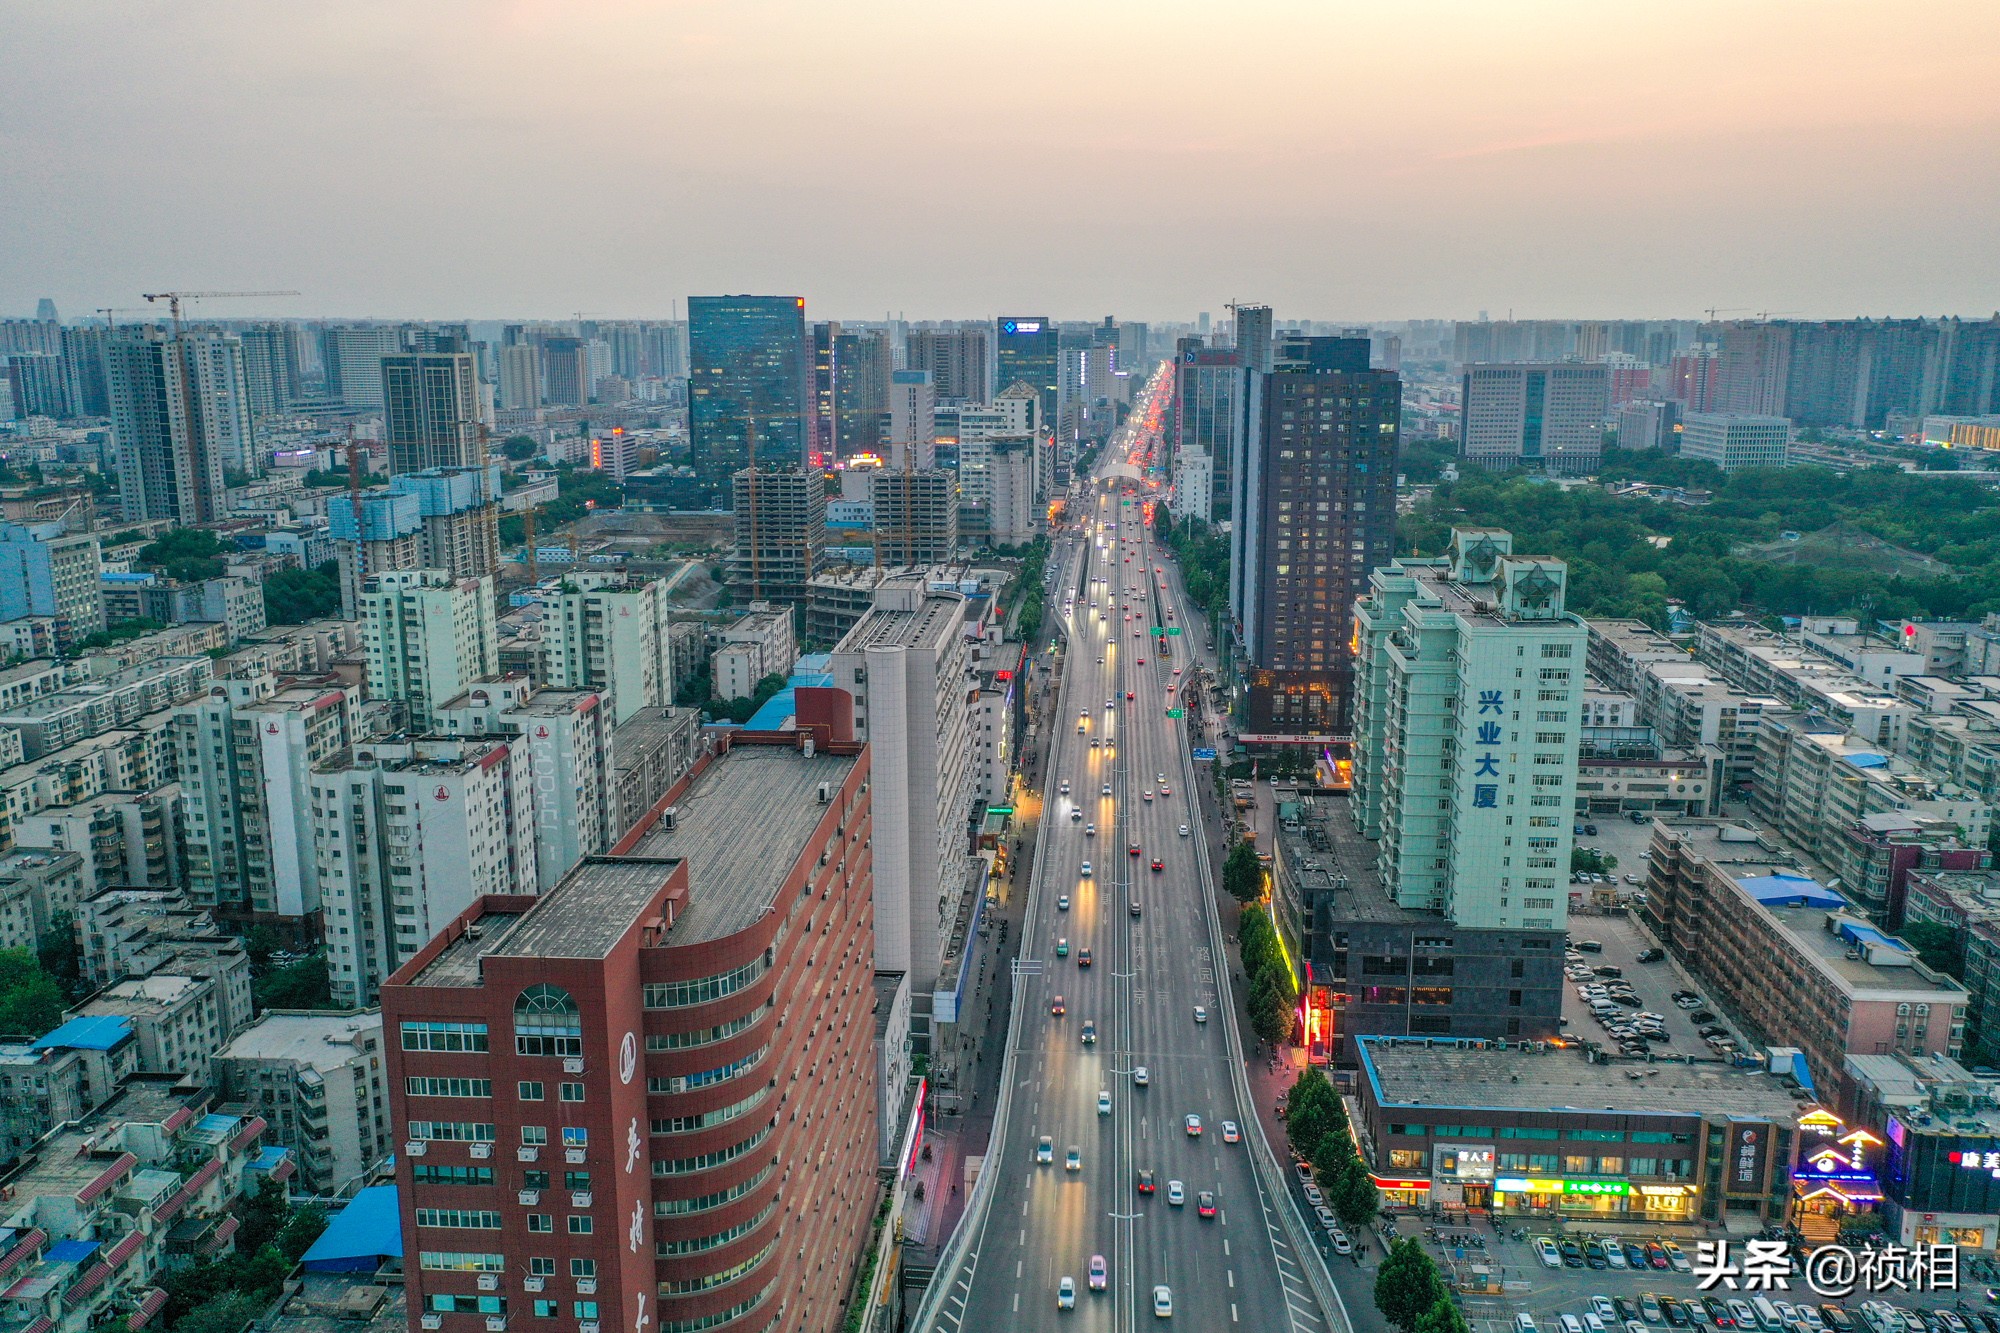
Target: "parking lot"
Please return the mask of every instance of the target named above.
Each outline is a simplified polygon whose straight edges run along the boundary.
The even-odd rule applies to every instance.
[[[1526,1228],[1526,1239],[1515,1239],[1513,1227],[1504,1225],[1497,1238],[1493,1228],[1480,1223],[1472,1229],[1445,1230],[1447,1235],[1483,1237],[1485,1249],[1425,1241],[1428,1250],[1448,1272],[1484,1262],[1499,1270],[1495,1277],[1509,1287],[1499,1295],[1465,1294],[1461,1307],[1475,1333],[1513,1333],[1515,1314],[1531,1314],[1539,1333],[1565,1333],[1561,1315],[1573,1315],[1588,1328],[1583,1314],[1592,1310],[1594,1297],[1625,1301],[1648,1331],[1685,1326],[1697,1329],[1719,1328],[1713,1313],[1688,1309],[1684,1303],[1713,1296],[1725,1302],[1755,1293],[1723,1290],[1701,1293],[1697,1274],[1655,1269],[1546,1268],[1532,1244],[1538,1234],[1562,1240],[1560,1233]],[[1959,1292],[1888,1292],[1896,1306],[1923,1312],[1954,1308],[1967,1320],[1970,1333],[1989,1333],[1978,1314],[2000,1309],[1984,1292],[1995,1273],[1988,1259],[1968,1255],[1963,1259]],[[1858,1311],[1865,1294],[1837,1299],[1815,1295],[1802,1279],[1792,1278],[1792,1289],[1767,1293],[1772,1298],[1822,1305],[1830,1300],[1855,1320],[1855,1333],[1873,1333]],[[1635,1225],[1629,1235],[1602,1237],[1624,1243],[1674,1240],[1691,1264],[1697,1257],[1696,1240],[1684,1232],[1674,1237],[1652,1234]],[[1415,1218],[1404,1218],[1401,1230],[1422,1237],[1424,1225]],[[1587,1224],[1573,1224],[1567,1236],[1581,1245],[1589,1231]],[[1605,1323],[1611,1333],[1622,1333],[1623,1315]],[[1641,1304],[1647,1292],[1656,1297],[1654,1308]],[[1951,1333],[1932,1322],[1926,1330]],[[1731,1259],[1741,1258],[1740,1239]]]
[[[1698,1028],[1712,1025],[1693,1021],[1693,1012],[1713,1012],[1716,1025],[1728,1028],[1741,1049],[1751,1050],[1718,1010],[1683,1010],[1671,998],[1675,990],[1691,990],[1706,997],[1699,986],[1690,982],[1671,957],[1650,963],[1638,962],[1639,953],[1653,946],[1652,938],[1636,920],[1623,911],[1605,915],[1572,915],[1569,928],[1573,943],[1587,946],[1579,952],[1581,965],[1594,970],[1591,980],[1611,987],[1615,981],[1627,982],[1640,1004],[1617,1006],[1626,1015],[1649,1013],[1661,1016],[1666,1039],[1649,1043],[1655,1054],[1712,1058],[1718,1055],[1699,1034]],[[1578,990],[1578,980],[1569,980],[1564,1003],[1565,1033],[1581,1039],[1610,1040]],[[1621,975],[1614,977],[1594,973],[1597,968],[1616,968]],[[1601,946],[1600,952],[1586,950],[1591,941]],[[1575,973],[1578,959],[1571,959],[1571,973]]]

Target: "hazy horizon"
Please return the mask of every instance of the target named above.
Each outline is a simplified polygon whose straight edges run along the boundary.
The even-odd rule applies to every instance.
[[[83,1],[0,10],[0,194],[11,206],[0,262],[0,315],[27,315],[47,295],[72,319],[164,288],[299,289],[298,298],[203,303],[199,316],[462,319],[667,318],[690,293],[802,294],[815,318],[958,319],[1006,313],[1179,322],[1237,299],[1270,303],[1281,319],[1660,318],[1962,314],[2000,311],[2000,108],[1990,86],[2000,7],[1950,0],[1887,8],[1851,0],[1738,7],[1698,0],[1664,11],[1607,10],[1575,0],[1421,0],[1390,6],[1294,2],[799,6],[772,3],[348,3],[328,8]]]

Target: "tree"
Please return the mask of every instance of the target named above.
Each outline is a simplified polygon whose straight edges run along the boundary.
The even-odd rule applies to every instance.
[[[81,951],[72,914],[66,911],[57,911],[51,915],[49,925],[37,949],[37,958],[42,970],[50,976],[66,994],[74,996],[83,990],[81,975]]]
[[[253,995],[260,1009],[327,1009],[333,1007],[325,954],[319,953],[286,967],[274,969],[253,981]]]
[[[174,1333],[239,1333],[260,1315],[266,1303],[248,1293],[231,1291],[209,1298],[173,1322]]]
[[[1291,1034],[1294,1017],[1290,997],[1278,974],[1268,967],[1259,972],[1252,981],[1249,998],[1250,1015],[1253,1029],[1261,1039],[1275,1043],[1285,1041]]]
[[[338,565],[330,560],[312,570],[284,569],[273,572],[265,579],[264,588],[267,622],[273,625],[300,624],[338,614],[341,602]]]
[[[224,571],[222,557],[227,549],[215,533],[206,529],[176,528],[170,530],[142,549],[138,557],[140,563],[157,567],[173,579],[190,582],[197,582],[221,576]]]
[[[1907,923],[1901,932],[1901,938],[1917,950],[1920,960],[1927,966],[1937,971],[1956,976],[1962,965],[1960,961],[1959,933],[1940,923],[1924,921]]]
[[[1247,903],[1261,897],[1263,889],[1263,870],[1254,843],[1244,839],[1233,846],[1224,863],[1223,878],[1225,890],[1240,903]]]
[[[1449,1300],[1445,1285],[1434,1263],[1415,1238],[1401,1238],[1394,1242],[1378,1271],[1374,1294],[1376,1306],[1390,1322],[1407,1333],[1415,1333],[1418,1321],[1441,1300]]]
[[[501,452],[508,459],[516,461],[525,461],[534,457],[540,447],[532,436],[522,435],[508,437],[501,445]]]
[[[1371,1223],[1379,1210],[1379,1194],[1365,1167],[1349,1142],[1346,1160],[1327,1195],[1330,1205],[1346,1226],[1357,1229]]]
[[[61,1024],[66,998],[55,979],[45,971],[34,954],[25,949],[0,949],[0,1033],[40,1037]]]
[[[1457,1304],[1447,1295],[1435,1302],[1418,1320],[1415,1333],[1469,1333],[1469,1327]]]

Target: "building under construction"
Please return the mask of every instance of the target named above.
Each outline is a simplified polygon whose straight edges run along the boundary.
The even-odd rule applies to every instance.
[[[725,562],[725,584],[738,603],[761,601],[798,605],[808,601],[811,581],[821,562],[826,536],[826,495],[821,474],[796,468],[765,468],[740,469],[732,476],[734,547]]]
[[[875,471],[870,478],[877,563],[885,565],[928,565],[949,562],[958,543],[957,483],[954,472],[941,469]]]

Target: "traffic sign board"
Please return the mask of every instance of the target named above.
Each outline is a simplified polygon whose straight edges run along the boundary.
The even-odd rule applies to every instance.
[[[1182,628],[1178,625],[1167,628],[1166,633],[1170,636],[1180,636],[1182,633]]]
[[[1151,633],[1156,637],[1162,636],[1167,632],[1161,627],[1155,626],[1151,628]]]
[[[1184,711],[1179,708],[1172,708],[1167,710],[1167,716],[1172,719],[1181,719],[1184,715]]]
[[[1191,750],[1191,757],[1197,761],[1214,761],[1218,755],[1214,748],[1195,748]]]

